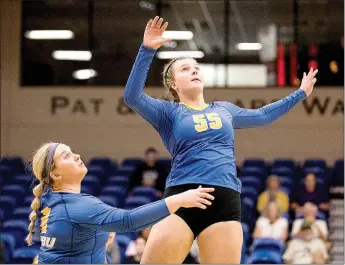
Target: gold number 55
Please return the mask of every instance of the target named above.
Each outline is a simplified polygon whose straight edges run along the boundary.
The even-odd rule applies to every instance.
[[[196,124],[195,126],[195,130],[198,132],[202,132],[207,130],[210,126],[211,129],[220,129],[222,126],[222,122],[218,114],[216,113],[206,113],[208,114],[193,115],[193,120]]]

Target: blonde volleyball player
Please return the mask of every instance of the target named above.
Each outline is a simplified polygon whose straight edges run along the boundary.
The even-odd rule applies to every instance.
[[[168,198],[174,195],[199,186],[215,188],[213,205],[203,212],[198,209],[180,209],[174,214],[152,227],[141,263],[181,263],[188,253],[196,236],[199,248],[201,263],[240,263],[242,242],[241,211],[240,197],[241,183],[236,176],[236,168],[234,150],[234,129],[247,128],[267,125],[273,122],[293,108],[297,104],[309,96],[316,81],[315,76],[317,71],[310,70],[309,74],[304,77],[300,88],[283,99],[258,109],[244,109],[227,102],[221,101],[206,103],[203,96],[204,77],[196,60],[189,58],[177,58],[168,63],[164,69],[163,76],[164,85],[172,94],[175,98],[175,102],[170,102],[153,98],[143,92],[150,65],[157,49],[170,40],[161,37],[169,23],[164,23],[162,18],[156,17],[148,22],[145,31],[143,41],[126,85],[124,93],[125,100],[130,107],[150,123],[158,132],[172,157],[172,169],[167,179],[164,197]]]

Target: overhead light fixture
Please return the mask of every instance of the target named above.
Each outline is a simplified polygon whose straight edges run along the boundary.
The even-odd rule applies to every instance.
[[[240,50],[261,50],[262,46],[262,44],[260,43],[238,43],[237,45],[237,49]]]
[[[30,31],[26,31],[24,35],[26,38],[31,39],[37,39],[35,40],[42,39],[72,39],[74,38],[74,34],[72,31],[68,30],[32,30]]]
[[[169,41],[171,42],[167,42],[162,45],[166,48],[176,48],[177,46],[177,42],[175,41]]]
[[[82,80],[86,80],[97,76],[97,72],[95,70],[91,69],[81,69],[73,72],[72,75],[75,79]]]
[[[198,58],[202,58],[204,57],[204,53],[201,51],[159,51],[161,52],[157,52],[157,57],[160,59],[172,59],[180,57],[187,57]]]
[[[193,32],[189,31],[165,31],[162,36],[164,38],[170,38],[174,40],[189,40],[193,39]]]
[[[151,3],[147,1],[142,0],[142,1],[139,2],[139,6],[144,9],[153,10],[155,9],[155,5],[154,5]]]
[[[52,53],[53,58],[57,60],[66,60],[85,61],[90,61],[92,57],[92,53],[89,51],[84,51],[66,50],[57,50]]]

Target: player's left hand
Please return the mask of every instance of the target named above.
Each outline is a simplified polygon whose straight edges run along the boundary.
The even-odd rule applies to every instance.
[[[304,71],[303,77],[300,88],[304,90],[307,96],[307,97],[312,93],[314,85],[315,84],[317,80],[315,77],[318,71],[317,69],[315,70],[312,69],[314,68],[311,68],[307,76],[305,72]]]

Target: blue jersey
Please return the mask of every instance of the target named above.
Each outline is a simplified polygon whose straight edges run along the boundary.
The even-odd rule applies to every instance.
[[[124,92],[124,99],[129,106],[151,124],[158,132],[172,157],[172,169],[166,181],[166,187],[184,184],[204,184],[215,185],[229,188],[241,192],[241,183],[236,174],[234,134],[234,129],[247,128],[261,126],[271,123],[290,110],[299,102],[306,97],[305,91],[299,89],[283,99],[258,109],[243,109],[229,102],[218,101],[210,103],[207,107],[197,110],[182,104],[152,98],[143,92],[147,74],[154,55],[155,50],[142,45],[139,51]]]
[[[35,238],[40,237],[41,245],[38,262],[41,263],[65,263],[104,264],[106,257],[106,243],[110,232],[116,232],[121,233],[135,231],[139,231],[146,227],[150,226],[168,216],[170,213],[164,200],[159,201],[131,210],[124,210],[112,207],[104,203],[99,199],[87,194],[65,193],[56,193],[49,190],[41,197],[41,206],[36,224]]]

